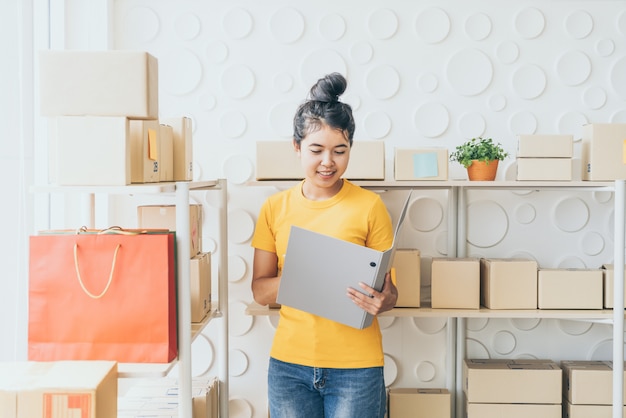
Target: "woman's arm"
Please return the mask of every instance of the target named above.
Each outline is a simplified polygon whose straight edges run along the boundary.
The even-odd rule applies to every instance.
[[[278,291],[280,280],[280,276],[278,276],[278,259],[276,253],[258,249],[254,249],[253,274],[251,286],[252,291],[255,302],[261,305],[266,305],[270,303],[275,303]]]

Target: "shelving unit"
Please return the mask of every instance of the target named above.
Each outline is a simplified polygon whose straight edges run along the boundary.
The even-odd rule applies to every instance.
[[[166,364],[119,364],[119,378],[136,377],[158,377],[167,375],[175,365],[178,365],[179,402],[178,417],[192,417],[192,385],[191,362],[191,344],[211,320],[219,319],[220,323],[218,347],[219,410],[222,417],[229,417],[228,404],[229,395],[228,374],[228,281],[227,197],[227,182],[224,178],[212,181],[135,184],[123,186],[35,186],[32,190],[37,193],[45,193],[80,194],[86,197],[83,209],[87,214],[89,229],[94,227],[94,210],[95,194],[122,195],[165,194],[175,194],[176,210],[177,282],[177,319],[178,357],[174,362]],[[192,324],[191,319],[190,294],[190,260],[180,254],[189,254],[189,235],[190,225],[188,205],[191,191],[203,191],[203,190],[219,192],[217,242],[219,250],[218,270],[218,301],[202,323]]]
[[[614,257],[614,310],[492,310],[484,308],[475,310],[418,308],[396,308],[381,315],[383,316],[412,317],[448,317],[448,334],[452,348],[449,352],[447,376],[448,388],[456,394],[452,406],[457,418],[464,418],[462,383],[462,366],[465,356],[466,318],[535,318],[581,320],[609,323],[613,325],[613,418],[623,418],[623,393],[624,381],[622,372],[624,365],[624,297],[625,199],[625,185],[624,180],[605,182],[579,181],[483,181],[451,180],[443,181],[353,181],[358,185],[373,190],[414,189],[432,190],[443,189],[448,191],[448,257],[466,257],[467,227],[467,191],[472,190],[549,190],[572,191],[610,191],[615,193]],[[251,303],[245,313],[252,315],[277,315],[279,311]],[[250,186],[270,186],[282,189],[295,185],[294,181],[255,181]]]

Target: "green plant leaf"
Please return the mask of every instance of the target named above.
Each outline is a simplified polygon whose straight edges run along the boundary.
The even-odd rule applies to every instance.
[[[459,162],[461,164],[466,168],[472,164],[472,160],[478,160],[486,162],[496,160],[502,160],[508,157],[508,153],[503,149],[500,143],[494,143],[491,138],[476,137],[458,146],[450,155],[450,160]]]

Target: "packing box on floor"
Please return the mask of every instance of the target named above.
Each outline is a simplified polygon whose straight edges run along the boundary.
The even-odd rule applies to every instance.
[[[0,417],[5,418],[61,417],[102,418],[117,418],[117,363],[110,361],[60,361],[58,362],[32,362],[0,363]],[[53,410],[56,415],[50,414]]]
[[[516,158],[517,168],[517,180],[524,181],[572,181],[572,158]]]
[[[176,231],[176,205],[145,205],[137,207],[138,229],[167,229],[171,231]],[[190,253],[187,258],[192,258],[201,252],[202,223],[203,219],[202,214],[202,205],[196,204],[189,204],[189,223],[190,229],[189,233],[190,241]]]
[[[172,127],[173,141],[173,181],[189,181],[193,180],[193,146],[192,119],[188,117],[183,116],[181,117],[170,117],[162,119],[161,123]]]
[[[285,140],[281,141],[256,141],[256,180],[286,180],[303,179],[304,175],[299,158],[296,152],[292,141]],[[347,169],[343,177],[348,179],[363,180],[385,180],[385,144],[381,141],[354,141],[350,153],[350,161]]]
[[[131,118],[158,119],[158,63],[155,57],[145,52],[137,51],[65,51],[41,51],[40,56],[40,87],[41,115],[47,116],[91,115],[104,116],[125,116]]]
[[[562,404],[507,404],[485,403],[466,403],[466,418],[556,418],[562,418]],[[585,418],[592,418],[590,416]]]
[[[127,185],[131,183],[131,144],[130,121],[127,117],[73,116],[48,118],[49,156],[49,182],[56,185],[117,186]]]
[[[492,309],[537,309],[537,276],[538,266],[536,261],[528,259],[516,259],[510,258],[504,259],[484,258],[480,260],[481,272],[481,302],[483,306]]]
[[[573,158],[573,135],[550,135],[528,134],[526,135],[518,135],[518,144],[517,157],[528,158]]]
[[[582,135],[581,156],[582,168],[582,179],[596,181],[609,181],[619,179],[626,179],[626,157],[626,123],[618,124],[605,123],[601,124],[587,124],[583,126]]]
[[[614,264],[605,264],[602,266],[603,276],[604,302],[604,308],[613,308],[614,304]],[[626,285],[624,288],[625,302],[626,304]]]
[[[612,405],[613,369],[611,361],[561,361],[561,367],[563,370],[563,386],[564,398],[568,400],[571,404],[585,404]],[[626,399],[626,388],[624,391],[624,399]],[[624,374],[626,379],[626,371]]]
[[[420,269],[420,251],[416,249],[397,249],[392,263],[393,268],[392,273],[395,280],[395,284],[398,290],[398,298],[396,303],[396,307],[420,307],[421,290]]]
[[[603,275],[601,269],[548,269],[540,268],[538,272],[538,309],[602,309],[603,303]]]
[[[447,148],[416,148],[414,149],[395,149],[394,168],[394,176],[395,180],[448,180],[448,152]]]
[[[429,389],[413,388],[391,388],[389,391],[389,418],[450,418],[451,414],[451,400],[449,391],[446,389],[441,389],[433,388]]]
[[[436,257],[432,259],[431,270],[431,308],[474,309],[479,309],[480,305],[480,262],[478,258],[444,258]]]
[[[463,389],[468,403],[540,404],[562,404],[562,371],[558,364],[550,360],[523,360],[501,359],[465,359],[463,369]]]
[[[201,253],[190,259],[190,272],[191,310],[191,321],[196,323],[202,321],[211,309],[211,253]]]
[[[563,409],[563,418],[613,418],[612,405],[574,405],[564,400]],[[626,406],[623,410],[623,415],[626,416]]]

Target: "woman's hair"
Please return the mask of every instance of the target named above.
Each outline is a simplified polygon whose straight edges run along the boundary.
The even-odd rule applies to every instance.
[[[298,145],[309,133],[314,132],[320,129],[325,125],[331,128],[342,131],[352,147],[355,125],[351,106],[345,103],[340,102],[339,98],[344,92],[347,86],[347,82],[344,76],[336,72],[327,75],[319,80],[310,90],[309,95],[309,99],[299,106],[294,117],[294,140]]]

